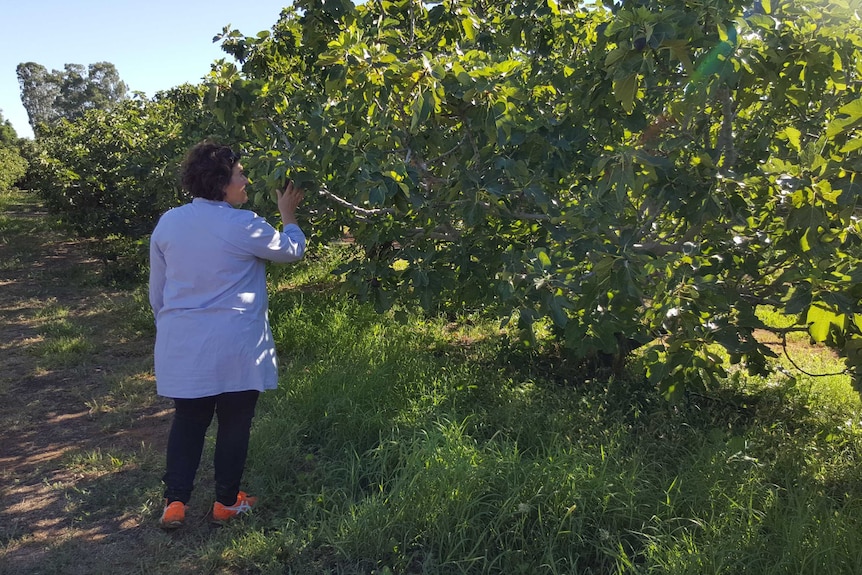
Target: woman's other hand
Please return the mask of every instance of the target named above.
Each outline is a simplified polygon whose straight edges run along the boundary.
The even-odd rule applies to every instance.
[[[296,210],[304,198],[304,191],[299,187],[294,185],[294,181],[288,180],[284,190],[277,190],[277,202],[279,211],[284,225],[293,224],[297,224],[296,215]]]

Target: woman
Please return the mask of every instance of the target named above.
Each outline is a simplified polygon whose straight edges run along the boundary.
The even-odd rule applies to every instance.
[[[257,500],[239,489],[247,454],[250,428],[259,392],[277,387],[277,358],[269,321],[264,260],[283,263],[302,259],[307,241],[296,220],[296,209],[303,200],[304,192],[289,181],[283,191],[277,191],[277,202],[283,224],[281,233],[252,211],[234,209],[248,200],[245,188],[248,182],[238,156],[228,147],[205,141],[192,148],[183,163],[182,185],[193,197],[192,202],[164,213],[151,236],[149,297],[156,321],[155,370],[158,394],[174,399],[175,411],[167,447],[165,482],[165,506],[159,525],[170,530],[183,525],[208,427],[215,413],[218,424],[214,460],[216,500],[212,510],[212,520],[218,524],[250,510]]]

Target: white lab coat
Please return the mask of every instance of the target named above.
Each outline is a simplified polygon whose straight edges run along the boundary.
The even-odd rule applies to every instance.
[[[268,319],[268,298],[266,286],[265,260],[283,263],[299,260],[304,256],[306,239],[298,225],[287,225],[281,233],[254,212],[234,208],[225,202],[195,198],[191,203],[169,210],[160,219],[151,237],[149,295],[156,322],[155,371],[158,394],[169,398],[197,398],[238,391],[275,389],[278,381],[276,351]]]

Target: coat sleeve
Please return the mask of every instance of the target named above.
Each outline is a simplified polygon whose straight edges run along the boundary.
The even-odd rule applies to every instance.
[[[297,261],[304,256],[306,245],[306,237],[297,224],[288,224],[281,233],[271,225],[263,218],[255,215],[244,228],[244,232],[238,240],[242,248],[257,257],[262,259],[279,263],[287,263]]]

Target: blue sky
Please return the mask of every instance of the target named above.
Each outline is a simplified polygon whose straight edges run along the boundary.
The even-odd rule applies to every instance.
[[[31,61],[41,64],[50,70],[62,70],[65,63],[88,64],[103,61],[112,62],[131,91],[141,91],[148,95],[187,82],[196,83],[209,72],[211,62],[222,57],[229,58],[211,39],[229,24],[247,36],[269,29],[275,24],[283,6],[290,4],[290,0],[248,0],[244,2],[221,0],[152,0],[133,2],[118,0],[32,0],[7,2],[3,7],[3,48],[0,52],[0,109],[4,118],[10,120],[19,136],[32,137],[27,115],[21,103],[16,68],[19,63]]]

